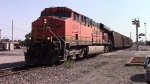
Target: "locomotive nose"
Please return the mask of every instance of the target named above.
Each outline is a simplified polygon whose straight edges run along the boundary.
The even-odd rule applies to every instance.
[[[52,17],[45,17],[41,18],[34,22],[33,22],[32,26],[33,26],[32,36],[33,35],[32,37],[36,40],[44,40],[53,41],[51,40],[56,38],[54,37],[60,36],[64,36],[64,34],[65,28],[64,30],[65,21],[63,21],[63,20]]]

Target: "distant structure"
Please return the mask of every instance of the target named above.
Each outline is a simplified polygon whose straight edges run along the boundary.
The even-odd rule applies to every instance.
[[[1,39],[0,46],[0,50],[8,51],[9,50],[14,50],[14,46],[13,42],[12,42],[8,39]]]
[[[12,21],[12,39],[11,40],[4,38],[5,39],[1,39],[1,29],[0,32],[0,50],[5,50],[6,51],[10,50],[14,50],[15,46],[15,45],[19,45],[19,42],[14,42],[13,39],[13,19]]]

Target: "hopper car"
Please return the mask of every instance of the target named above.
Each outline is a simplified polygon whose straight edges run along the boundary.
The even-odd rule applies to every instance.
[[[108,52],[114,49],[115,48],[120,48],[127,47],[131,46],[132,41],[132,40],[125,36],[114,31],[110,30],[110,28],[105,25],[104,24],[95,22],[94,20],[88,17],[78,13],[69,8],[65,7],[51,7],[49,8],[45,8],[41,13],[40,17],[32,23],[32,27],[31,36],[32,37],[27,40],[27,52],[25,52],[25,60],[27,64],[53,64],[60,61],[65,61],[69,59],[76,59],[85,57],[89,54],[94,54]]]

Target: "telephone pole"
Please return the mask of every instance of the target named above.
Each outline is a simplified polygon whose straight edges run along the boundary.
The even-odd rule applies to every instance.
[[[12,21],[12,43],[13,41],[13,19]]]
[[[146,34],[147,36],[146,27],[146,22],[144,23],[145,29],[145,43],[147,40]]]
[[[0,43],[1,41],[1,28],[0,30]]]
[[[130,42],[130,47],[131,45],[130,50],[131,52],[131,46],[132,48],[131,44],[132,45]],[[131,38],[131,31],[130,33],[130,40]]]
[[[138,27],[140,27],[140,23],[139,18],[136,18],[132,20],[132,24],[136,26],[136,50],[138,50],[138,45],[139,47],[138,40]]]

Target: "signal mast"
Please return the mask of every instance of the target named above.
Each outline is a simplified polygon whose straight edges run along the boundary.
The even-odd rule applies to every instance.
[[[138,27],[140,27],[140,23],[139,18],[134,18],[136,19],[132,19],[132,24],[136,26],[136,50],[138,50],[138,44],[139,46],[138,41]]]

